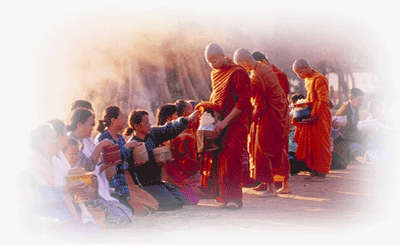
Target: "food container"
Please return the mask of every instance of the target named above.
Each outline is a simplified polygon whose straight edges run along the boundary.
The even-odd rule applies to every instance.
[[[119,149],[118,145],[111,145],[113,146],[108,146],[103,150],[103,154],[105,159],[108,163],[114,163],[118,161],[121,161],[121,158]]]
[[[215,124],[215,123],[219,121],[219,114],[214,111],[210,109],[206,109],[204,114],[202,116],[200,121],[200,125],[197,131],[196,139],[197,143],[197,149],[199,153],[208,151],[212,151],[220,148],[219,143],[217,143],[219,138],[220,138],[220,134],[218,133],[214,130]],[[201,123],[204,122],[203,124]]]
[[[139,165],[144,163],[148,161],[149,161],[148,153],[146,147],[146,146],[143,142],[139,142],[141,143],[137,146],[133,148],[133,155],[135,163],[135,165]]]
[[[293,119],[299,122],[303,121],[302,120],[310,118],[311,114],[311,107],[307,106],[305,107],[295,107],[293,110]]]
[[[200,128],[197,132],[196,138],[197,142],[197,146],[198,152],[202,153],[200,152],[212,151],[220,148],[219,144],[218,144],[220,136],[216,131],[212,130],[200,130]]]
[[[69,183],[75,181],[79,181],[83,182],[87,186],[91,185],[92,181],[92,176],[93,176],[92,172],[85,172],[83,168],[73,168],[69,170],[68,174],[65,178],[67,183]],[[76,192],[73,196],[73,200],[75,203],[86,202],[91,200],[86,200],[80,197],[79,192]]]
[[[156,162],[160,163],[164,163],[170,161],[172,158],[172,154],[169,147],[167,146],[162,146],[160,147],[155,148],[151,151],[153,151],[154,157]]]

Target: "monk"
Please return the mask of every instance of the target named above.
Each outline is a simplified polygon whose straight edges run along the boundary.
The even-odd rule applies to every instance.
[[[287,194],[291,192],[287,182],[289,177],[290,169],[287,146],[289,131],[289,104],[285,94],[271,66],[255,60],[248,50],[240,48],[234,54],[234,62],[239,65],[245,68],[247,72],[251,72],[250,78],[251,84],[251,101],[253,108],[252,121],[250,132],[249,152],[250,156],[250,169],[251,177],[257,181],[262,183],[255,189],[261,197],[277,196],[277,192],[274,184],[274,177],[281,176],[282,188],[278,190],[278,193]]]
[[[242,197],[242,174],[243,162],[247,153],[247,136],[249,131],[251,115],[250,92],[250,80],[248,75],[244,68],[235,64],[232,60],[226,58],[222,49],[218,44],[210,43],[205,50],[205,59],[213,70],[211,71],[212,92],[208,103],[204,103],[200,102],[195,109],[208,106],[215,110],[221,117],[221,121],[216,124],[214,129],[217,133],[222,135],[222,149],[217,153],[216,160],[211,162],[214,167],[207,166],[209,170],[214,172],[208,176],[215,176],[216,181],[208,181],[209,185],[217,186],[218,195],[216,200],[221,203],[221,208],[239,209],[243,206]]]
[[[294,140],[298,145],[296,156],[299,161],[305,161],[311,170],[310,176],[306,177],[306,180],[316,180],[325,178],[329,171],[332,157],[330,140],[331,126],[332,123],[329,102],[329,83],[326,77],[310,67],[306,60],[298,59],[293,64],[292,68],[299,78],[304,79],[307,93],[306,99],[309,101],[312,109],[311,111],[310,118],[297,122],[296,120],[292,120],[292,124],[296,126]]]
[[[290,91],[290,84],[286,74],[279,69],[274,65],[269,62],[265,55],[260,52],[257,51],[252,54],[252,55],[255,60],[268,65],[272,66],[272,68],[278,79],[279,83],[281,86],[287,98]]]

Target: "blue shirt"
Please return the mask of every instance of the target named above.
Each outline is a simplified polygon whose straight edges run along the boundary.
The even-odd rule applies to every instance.
[[[129,200],[130,198],[129,188],[128,187],[126,177],[124,173],[124,170],[128,169],[128,167],[127,158],[131,156],[131,149],[126,148],[124,145],[126,144],[125,140],[122,136],[118,134],[118,141],[115,140],[107,130],[99,134],[96,138],[96,143],[97,143],[105,139],[107,139],[111,140],[114,144],[118,145],[121,157],[122,162],[120,163],[116,166],[117,172],[117,173],[113,178],[108,180],[109,182],[109,186],[115,189],[115,192],[125,197]]]
[[[155,185],[159,184],[162,180],[162,167],[158,165],[154,158],[153,149],[157,147],[161,144],[178,136],[182,132],[187,128],[188,122],[187,118],[182,117],[167,123],[162,126],[152,127],[150,133],[144,139],[140,139],[136,137],[132,137],[129,141],[134,140],[145,143],[146,149],[148,153],[149,161],[139,166],[135,166],[133,157],[128,157],[129,167],[129,171],[135,183],[140,186]]]

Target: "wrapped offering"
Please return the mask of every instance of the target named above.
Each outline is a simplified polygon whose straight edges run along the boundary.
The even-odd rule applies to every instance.
[[[65,178],[68,184],[69,183],[75,181],[80,181],[86,184],[86,186],[87,186],[91,185],[92,181],[92,176],[93,176],[92,172],[85,172],[83,168],[73,168],[68,171],[68,175]],[[79,192],[76,192],[73,196],[73,201],[76,203],[86,202],[90,200],[86,200],[80,197]]]

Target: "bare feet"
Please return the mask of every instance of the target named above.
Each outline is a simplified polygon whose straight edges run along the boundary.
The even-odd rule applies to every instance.
[[[287,182],[288,181],[284,181],[283,183],[282,181],[282,186],[281,188],[277,190],[277,194],[290,194],[291,192],[290,188]]]
[[[267,188],[269,188],[267,183],[262,183],[256,187],[252,188],[252,190],[257,191],[265,191],[269,189]]]
[[[276,190],[274,183],[263,183],[258,186],[259,187],[253,188],[253,192],[254,191],[252,194],[254,194],[260,197],[276,197],[278,196]]]

